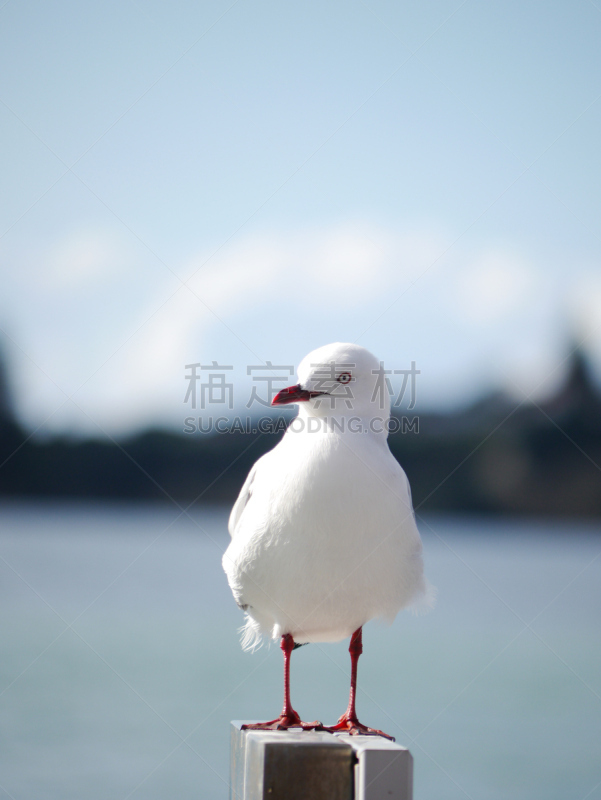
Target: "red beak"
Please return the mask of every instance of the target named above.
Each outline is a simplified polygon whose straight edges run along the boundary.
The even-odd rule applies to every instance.
[[[313,397],[323,394],[322,392],[311,392],[301,388],[300,384],[298,384],[293,386],[283,389],[274,397],[271,404],[274,406],[303,402],[307,401]]]

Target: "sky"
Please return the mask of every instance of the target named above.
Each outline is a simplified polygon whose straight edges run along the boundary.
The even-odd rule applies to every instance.
[[[0,339],[20,420],[38,435],[124,435],[152,424],[181,430],[183,418],[196,412],[184,403],[187,363],[228,365],[236,408],[244,409],[252,388],[251,366],[296,365],[311,350],[331,341],[354,341],[372,350],[391,370],[418,367],[417,409],[462,407],[500,387],[517,399],[544,397],[561,383],[570,349],[579,342],[601,375],[601,210],[599,136],[601,117],[601,2],[436,0],[421,2],[176,2],[36,2],[9,0],[0,6],[0,118],[3,191],[0,195]]]

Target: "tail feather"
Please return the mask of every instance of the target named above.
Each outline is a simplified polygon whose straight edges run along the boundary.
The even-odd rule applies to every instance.
[[[241,645],[243,650],[253,652],[261,647],[263,643],[262,638],[262,631],[259,622],[252,617],[247,613],[245,616],[245,623],[239,630],[241,637]]]

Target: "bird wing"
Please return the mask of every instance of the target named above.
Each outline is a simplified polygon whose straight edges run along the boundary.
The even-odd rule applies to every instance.
[[[233,538],[241,516],[252,494],[252,487],[257,471],[261,459],[258,460],[252,468],[247,477],[244,483],[237,499],[232,509],[228,523],[228,528],[231,538]]]

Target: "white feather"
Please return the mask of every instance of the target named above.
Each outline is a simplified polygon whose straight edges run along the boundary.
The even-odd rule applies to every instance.
[[[229,527],[232,539],[222,562],[236,601],[247,614],[242,647],[255,648],[264,634],[277,638],[289,632],[297,642],[338,641],[377,616],[391,622],[401,608],[433,605],[434,592],[423,576],[422,547],[412,508],[410,489],[405,473],[389,451],[386,434],[368,429],[372,419],[387,419],[390,407],[379,408],[383,397],[373,398],[379,363],[368,351],[355,345],[336,344],[308,354],[298,369],[302,387],[311,390],[319,384],[317,364],[353,364],[352,409],[346,402],[314,399],[300,404],[299,422],[336,420],[334,427],[322,423],[320,430],[308,431],[307,424],[290,427],[279,444],[254,465],[231,512]],[[351,416],[360,422],[361,433],[348,429]]]

